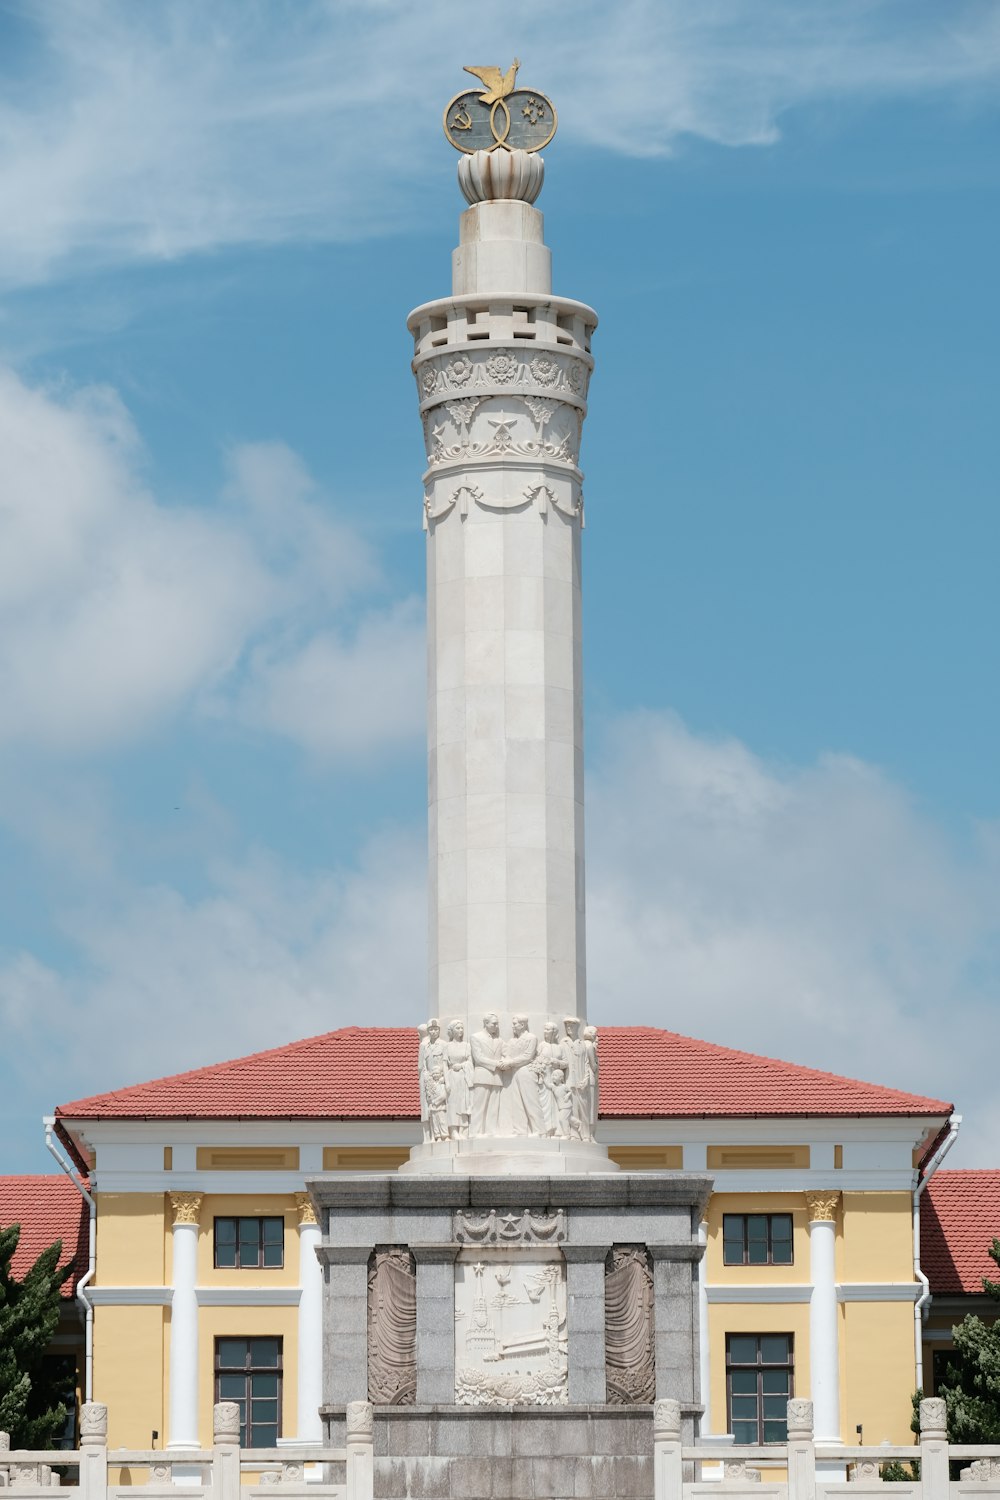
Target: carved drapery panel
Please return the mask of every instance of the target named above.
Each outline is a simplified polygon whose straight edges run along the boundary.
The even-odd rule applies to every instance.
[[[653,1273],[648,1251],[642,1246],[614,1247],[608,1257],[605,1287],[605,1325],[607,1400],[609,1404],[627,1405],[652,1402],[655,1394]]]
[[[414,1259],[407,1249],[395,1248],[374,1251],[369,1261],[368,1286],[368,1386],[370,1402],[382,1405],[410,1405],[415,1402],[416,1386],[416,1272]]]

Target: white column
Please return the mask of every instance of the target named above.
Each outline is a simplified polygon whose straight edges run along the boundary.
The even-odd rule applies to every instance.
[[[840,1442],[839,1319],[836,1285],[836,1218],[839,1192],[806,1194],[809,1218],[812,1291],[810,1302],[810,1379],[816,1442]]]
[[[181,1192],[169,1194],[173,1211],[172,1284],[170,1338],[168,1448],[199,1447],[198,1402],[198,1308],[196,1291],[199,1218],[202,1194]]]
[[[299,1273],[301,1290],[298,1314],[298,1353],[297,1376],[298,1395],[297,1434],[299,1442],[322,1442],[322,1429],[319,1408],[322,1402],[322,1298],[323,1288],[322,1271],[316,1252],[321,1240],[321,1231],[310,1196],[305,1192],[296,1194],[299,1223]]]
[[[698,1265],[699,1350],[700,1400],[703,1407],[700,1428],[701,1435],[712,1434],[709,1325],[709,1314],[707,1294],[707,1222],[702,1221],[699,1227],[699,1243],[702,1247],[702,1255]]]
[[[484,1011],[496,1010],[506,1039],[511,1013],[526,1012],[539,1038],[545,1021],[585,1015],[584,884],[580,537],[583,514],[579,450],[591,369],[590,338],[597,317],[587,306],[553,296],[541,214],[530,204],[541,184],[541,161],[518,152],[496,152],[482,184],[462,162],[460,182],[471,207],[462,215],[460,245],[453,259],[453,296],[419,307],[409,318],[428,463],[424,483],[428,552],[430,823],[430,1008],[433,1015],[465,1018],[467,1037],[481,1027]]]

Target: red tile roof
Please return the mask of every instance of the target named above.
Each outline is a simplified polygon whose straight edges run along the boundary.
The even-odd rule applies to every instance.
[[[49,1175],[0,1177],[0,1227],[7,1228],[16,1223],[22,1228],[13,1261],[13,1274],[20,1279],[27,1272],[40,1253],[60,1238],[63,1246],[61,1265],[72,1259],[74,1272],[62,1287],[62,1297],[71,1298],[88,1265],[88,1206],[76,1187],[65,1175]]]
[[[419,1113],[416,1080],[417,1033],[411,1028],[351,1028],[338,1030],[250,1056],[60,1105],[56,1114],[65,1119],[138,1118],[413,1118]],[[603,1027],[600,1033],[602,1117],[878,1116],[949,1115],[950,1103],[722,1047],[650,1027]]]
[[[955,1170],[939,1170],[930,1180],[921,1200],[921,1264],[934,1293],[939,1295],[982,1294],[982,1277],[1000,1282],[1000,1270],[987,1252],[993,1238],[1000,1238],[1000,1170]]]

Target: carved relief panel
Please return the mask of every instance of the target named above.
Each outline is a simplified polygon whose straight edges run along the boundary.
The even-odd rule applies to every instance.
[[[608,1255],[605,1286],[605,1330],[607,1398],[609,1404],[627,1405],[652,1402],[655,1394],[653,1274],[648,1250],[641,1246],[615,1246]]]
[[[370,1402],[382,1405],[413,1405],[416,1392],[416,1275],[413,1257],[408,1250],[400,1247],[374,1251],[369,1261],[368,1286],[368,1389]]]
[[[564,1405],[568,1399],[565,1263],[558,1249],[493,1250],[479,1247],[461,1254],[455,1270],[456,1404],[489,1407],[521,1405]]]

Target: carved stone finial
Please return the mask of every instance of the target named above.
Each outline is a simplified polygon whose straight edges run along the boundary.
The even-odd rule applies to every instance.
[[[841,1196],[839,1191],[825,1191],[805,1194],[810,1223],[826,1221],[835,1221]]]
[[[213,1408],[213,1431],[216,1444],[231,1444],[240,1442],[240,1409],[238,1403],[230,1401],[223,1401],[215,1404]]]
[[[947,1437],[947,1411],[946,1402],[941,1398],[926,1398],[920,1401],[919,1413],[921,1438],[945,1441]]]
[[[681,1441],[681,1405],[676,1399],[661,1399],[654,1402],[654,1438],[663,1441]]]
[[[199,1193],[189,1192],[177,1192],[169,1194],[170,1201],[174,1217],[173,1222],[174,1226],[181,1225],[198,1225],[203,1195]]]
[[[372,1403],[363,1401],[348,1402],[346,1409],[346,1431],[348,1436],[364,1437],[373,1435],[374,1425],[374,1409]]]
[[[86,1439],[98,1442],[106,1442],[108,1426],[108,1409],[106,1405],[94,1402],[85,1402],[80,1409],[80,1428],[81,1440]]]
[[[533,204],[540,194],[544,180],[544,163],[542,158],[522,150],[492,152],[480,150],[471,155],[464,155],[458,163],[458,182],[463,195],[470,205],[488,201],[513,200]]]
[[[314,1204],[309,1193],[305,1192],[298,1192],[294,1195],[298,1218],[299,1227],[318,1225],[318,1220]]]
[[[812,1439],[814,1418],[812,1401],[804,1398],[793,1398],[787,1402],[787,1427],[789,1440],[802,1440],[808,1438]]]

